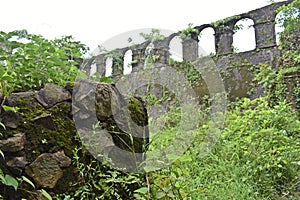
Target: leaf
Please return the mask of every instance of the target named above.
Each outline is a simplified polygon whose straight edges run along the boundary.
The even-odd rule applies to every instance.
[[[1,78],[1,80],[11,82],[13,81],[13,78],[11,76],[4,74]]]
[[[176,160],[180,157],[179,156],[174,154],[167,154],[166,156],[168,160],[172,160],[170,161]]]
[[[175,184],[175,188],[181,188],[181,186],[179,182],[176,182]]]
[[[10,186],[12,186],[15,190],[16,191],[18,187],[19,184],[17,180],[13,177],[7,174],[6,173],[5,178],[6,182],[5,185]]]
[[[50,194],[46,191],[43,189],[40,190],[40,191],[43,196],[48,200],[52,200],[52,198]]]
[[[159,167],[151,166],[145,166],[144,169],[146,173],[158,170],[161,169]]]
[[[33,182],[26,177],[24,176],[22,176],[21,179],[32,186],[34,189],[35,187],[35,186]]]
[[[159,193],[158,191],[155,197],[158,199],[160,199],[166,196],[166,194],[165,193],[160,191]]]
[[[6,182],[2,169],[1,171],[1,169],[0,167],[0,180],[5,186]]]
[[[184,162],[192,161],[192,157],[189,155],[184,155],[180,157],[179,160],[179,161]]]
[[[2,106],[5,111],[10,111],[17,112],[19,108],[17,107],[15,107],[3,105],[4,106]]]
[[[0,121],[0,125],[5,131],[6,129],[6,128],[4,124]]]
[[[295,164],[300,166],[300,161],[296,161],[298,162],[292,162]]]
[[[169,197],[172,199],[175,199],[176,197],[173,193],[172,191],[169,191],[167,195]]]
[[[148,188],[147,187],[143,187],[141,188],[140,188],[134,191],[134,192],[142,194],[147,194],[148,192]]]
[[[0,149],[0,155],[4,158],[5,158],[4,154]]]

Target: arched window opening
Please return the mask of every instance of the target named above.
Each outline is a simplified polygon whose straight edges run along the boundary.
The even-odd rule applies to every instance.
[[[283,14],[284,13],[280,12],[276,15],[275,24],[275,28],[276,40],[276,44],[279,45],[280,43],[280,36],[281,34],[284,30],[284,28],[281,20],[283,16]]]
[[[97,71],[97,67],[96,63],[93,63],[90,67],[90,74],[87,75],[91,76],[94,75]]]
[[[254,26],[254,22],[253,20],[248,18],[245,18],[240,20],[235,24],[234,28],[233,43],[234,52],[243,52],[253,50],[256,48],[255,31]]]
[[[157,58],[157,55],[155,55],[155,47],[153,43],[150,43],[150,45],[149,43],[145,49],[145,59],[144,66],[147,67],[152,66],[155,62]]]
[[[183,49],[182,41],[179,36],[175,36],[170,42],[169,47],[170,58],[176,61],[180,61],[179,62],[183,61],[183,52],[182,47]]]
[[[108,57],[105,62],[105,66],[106,70],[105,75],[107,77],[112,76],[113,68],[113,58],[112,57]]]
[[[126,75],[131,73],[132,71],[132,50],[128,50],[124,55],[123,68],[123,74]]]
[[[198,55],[199,57],[204,56],[215,54],[216,54],[215,43],[215,32],[213,28],[211,27],[209,27],[202,30],[198,37],[199,42],[198,43]]]

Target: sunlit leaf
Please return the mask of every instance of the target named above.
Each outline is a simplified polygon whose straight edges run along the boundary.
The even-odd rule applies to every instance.
[[[0,154],[2,157],[3,159],[5,157],[3,152],[0,150]]]
[[[6,184],[4,185],[11,186],[16,190],[17,190],[18,186],[19,185],[17,180],[13,177],[7,174],[5,176]]]
[[[35,186],[33,182],[26,177],[24,176],[20,177],[22,178],[22,180],[29,184],[34,188],[35,188]]]
[[[2,106],[5,111],[10,111],[17,112],[18,111],[18,107],[15,107],[3,105],[4,106]]]
[[[148,192],[148,188],[147,187],[143,187],[141,188],[140,188],[134,191],[134,192],[142,194],[147,194]]]
[[[52,200],[52,198],[50,194],[46,191],[43,189],[40,190],[40,191],[43,196],[48,200]]]
[[[192,161],[192,157],[189,155],[184,155],[179,158],[179,159],[181,162],[185,162]]]

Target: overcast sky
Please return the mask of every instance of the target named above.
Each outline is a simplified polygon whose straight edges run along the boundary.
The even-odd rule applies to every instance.
[[[1,2],[0,20],[1,18],[0,30],[8,32],[9,31],[20,29],[26,29],[31,33],[40,34],[47,38],[51,39],[65,35],[73,35],[76,39],[89,46],[92,50],[107,40],[119,34],[136,29],[147,28],[159,28],[171,30],[176,32],[187,27],[188,23],[193,23],[194,26],[207,23],[252,10],[264,6],[268,4],[268,0],[207,0],[209,1],[193,0],[178,1],[170,0],[151,0],[147,1],[141,0],[108,0],[104,1],[98,0],[46,0],[7,0]]]

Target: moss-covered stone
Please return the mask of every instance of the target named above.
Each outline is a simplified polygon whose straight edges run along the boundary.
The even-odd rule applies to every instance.
[[[146,108],[145,104],[142,99],[136,97],[132,97],[129,99],[128,108],[130,116],[133,121],[134,122],[140,126],[145,126],[148,124],[147,117],[147,112],[145,108]]]
[[[77,140],[77,133],[71,113],[71,103],[65,101],[47,109],[37,103],[33,103],[32,95],[23,96],[25,97],[16,98],[12,101],[6,101],[19,108],[18,114],[22,116],[22,120],[19,126],[15,130],[9,129],[4,133],[8,137],[11,135],[22,132],[26,135],[25,151],[26,159],[29,163],[33,162],[37,157],[43,153],[54,153],[58,151],[63,150],[68,157],[73,158],[73,149],[80,147],[80,141]],[[64,175],[67,174],[68,176],[62,178],[64,183],[59,182],[57,186],[53,189],[58,193],[62,193],[68,191],[68,184],[77,181],[74,171],[75,167],[69,167],[64,170]],[[42,116],[50,116],[53,121],[53,128],[46,127],[36,122],[37,117],[41,117]],[[66,185],[66,187],[62,187],[62,185]]]

